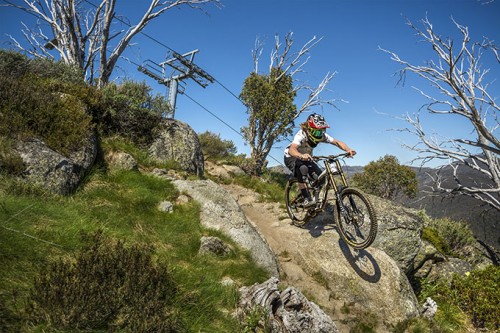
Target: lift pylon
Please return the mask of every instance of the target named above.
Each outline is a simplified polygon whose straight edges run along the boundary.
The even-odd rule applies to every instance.
[[[215,79],[199,67],[193,63],[195,54],[199,51],[197,49],[181,55],[174,51],[167,53],[166,61],[158,64],[149,59],[144,61],[142,65],[138,67],[138,70],[151,77],[159,83],[168,87],[168,101],[171,108],[171,117],[174,118],[176,105],[177,93],[184,93],[179,88],[179,83],[184,80],[190,78],[194,80],[199,85],[204,88],[215,81]],[[167,76],[167,68],[171,68],[171,72]]]

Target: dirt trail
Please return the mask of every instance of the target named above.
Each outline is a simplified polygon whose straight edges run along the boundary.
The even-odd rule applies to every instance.
[[[320,306],[335,322],[341,333],[350,331],[342,322],[348,319],[340,311],[341,304],[332,298],[331,292],[322,284],[320,278],[314,279],[315,274],[304,271],[297,244],[307,242],[314,238],[320,237],[325,242],[325,246],[335,246],[338,242],[338,235],[333,224],[319,217],[302,227],[293,226],[284,208],[280,208],[278,203],[269,203],[259,202],[259,195],[253,191],[237,185],[222,185],[233,197],[237,201],[247,218],[257,229],[266,240],[278,258],[282,271],[281,282],[285,285],[293,286],[302,292],[306,297]]]

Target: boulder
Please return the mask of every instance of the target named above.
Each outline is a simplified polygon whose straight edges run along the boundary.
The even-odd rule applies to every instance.
[[[221,231],[234,240],[241,247],[249,251],[252,257],[258,265],[264,268],[273,276],[279,276],[279,265],[275,255],[264,238],[247,219],[238,204],[228,192],[217,184],[210,180],[174,180],[173,183],[180,192],[186,193],[201,205],[200,221],[204,227]]]
[[[421,239],[424,223],[423,219],[419,215],[417,210],[403,207],[392,202],[372,195],[367,195],[369,199],[372,203],[377,214],[378,222],[378,231],[376,239],[372,246],[382,250],[395,260],[399,267],[407,274],[411,273],[415,268],[415,259],[421,250],[423,244]]]
[[[17,142],[14,150],[17,152],[22,159],[26,168],[21,176],[30,183],[43,187],[54,193],[66,195],[75,191],[82,178],[94,163],[97,155],[97,140],[96,133],[92,132],[82,143],[81,147],[68,156],[65,156],[51,149],[41,140],[34,138]]]
[[[177,162],[182,170],[195,174],[201,178],[204,173],[204,159],[202,149],[197,135],[193,129],[187,124],[175,119],[165,119],[165,123],[162,129],[156,137],[148,150],[150,157],[161,162],[165,162],[173,160]]]
[[[124,152],[116,152],[112,151],[105,155],[105,160],[108,166],[111,171],[126,170],[138,170],[138,164],[132,155]]]
[[[200,248],[198,253],[201,255],[210,254],[223,257],[231,253],[231,248],[220,239],[221,238],[215,237],[203,236],[200,241]]]

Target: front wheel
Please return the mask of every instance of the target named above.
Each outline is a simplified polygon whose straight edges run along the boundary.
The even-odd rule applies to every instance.
[[[337,209],[338,214],[337,223],[340,235],[346,242],[347,244],[356,249],[364,249],[370,246],[375,239],[378,227],[376,215],[374,208],[367,198],[358,190],[351,188],[345,188],[340,195],[341,202]]]
[[[290,179],[286,185],[285,190],[285,201],[287,209],[288,214],[294,225],[301,226],[307,222],[310,217],[307,209],[303,206],[304,199],[299,188],[299,183],[297,179]]]

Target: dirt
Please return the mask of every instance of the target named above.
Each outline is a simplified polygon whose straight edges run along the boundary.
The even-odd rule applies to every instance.
[[[303,268],[304,266],[296,246],[297,242],[306,242],[316,237],[327,237],[338,238],[334,225],[320,218],[315,219],[301,227],[293,225],[290,220],[283,205],[276,203],[259,202],[259,195],[253,191],[234,184],[229,185],[222,185],[234,198],[240,206],[247,218],[256,228],[266,240],[278,258],[282,270],[280,281],[283,286],[293,286],[303,293],[307,298],[320,306],[335,322],[340,332],[349,332],[348,322],[350,321],[347,315],[343,314],[341,310],[342,304],[335,300],[320,278],[313,274],[307,273]],[[329,244],[339,244],[335,241]]]

